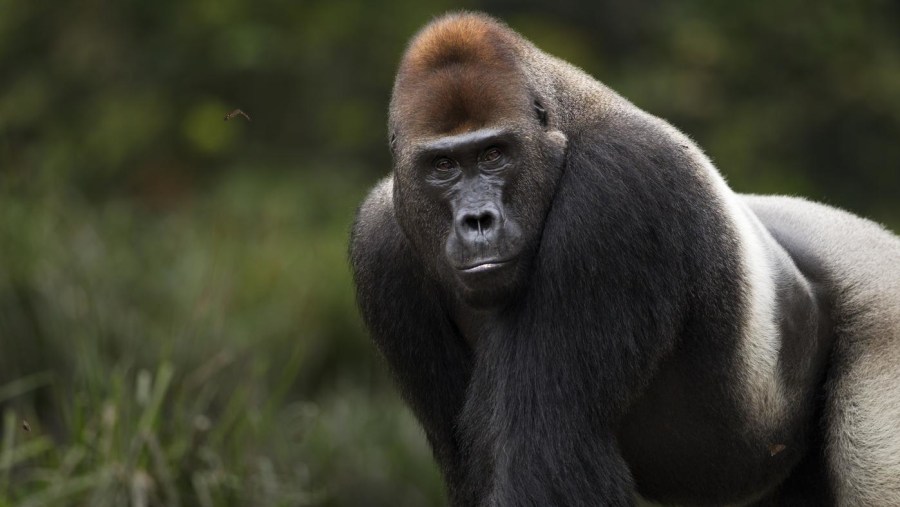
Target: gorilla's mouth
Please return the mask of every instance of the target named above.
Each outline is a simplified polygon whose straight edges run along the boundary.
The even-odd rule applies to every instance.
[[[516,257],[492,258],[473,260],[462,265],[455,270],[456,279],[462,292],[466,304],[473,307],[490,307],[502,304],[507,299],[510,290],[516,288],[520,273],[519,264],[520,259]]]
[[[458,268],[461,273],[471,274],[486,273],[500,269],[512,263],[514,259],[507,259],[503,260],[495,259],[489,259],[487,260],[481,260],[464,267]]]

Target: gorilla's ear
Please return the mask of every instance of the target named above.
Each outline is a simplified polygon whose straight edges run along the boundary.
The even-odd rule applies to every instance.
[[[568,149],[568,139],[566,135],[561,131],[555,129],[550,131],[546,134],[548,139],[559,149],[564,152]]]
[[[547,115],[546,111],[539,101],[535,100],[533,103],[535,113],[538,120],[543,127],[546,127],[548,123]]]
[[[396,135],[395,133],[391,133],[389,142],[389,146],[391,153],[395,155],[396,153]]]

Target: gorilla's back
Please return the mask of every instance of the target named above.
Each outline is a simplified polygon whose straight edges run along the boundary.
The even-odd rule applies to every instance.
[[[794,259],[798,266],[810,276],[824,280],[842,318],[867,319],[867,326],[874,334],[870,339],[884,340],[886,346],[890,341],[896,348],[900,348],[900,245],[900,239],[878,224],[836,208],[794,197],[746,195],[743,198],[770,233]],[[856,335],[855,340],[864,338]]]

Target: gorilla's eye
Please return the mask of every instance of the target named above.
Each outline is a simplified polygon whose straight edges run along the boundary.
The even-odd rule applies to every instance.
[[[498,161],[502,157],[502,153],[499,148],[495,147],[488,148],[483,154],[481,158],[483,162],[493,163]]]
[[[453,161],[446,157],[440,157],[434,161],[434,166],[437,170],[445,172],[453,169],[455,165]]]

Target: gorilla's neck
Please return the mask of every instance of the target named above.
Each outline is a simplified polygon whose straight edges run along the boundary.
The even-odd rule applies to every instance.
[[[450,310],[450,317],[462,339],[473,349],[496,329],[499,321],[500,308],[493,307],[485,308],[476,308],[457,300]]]

